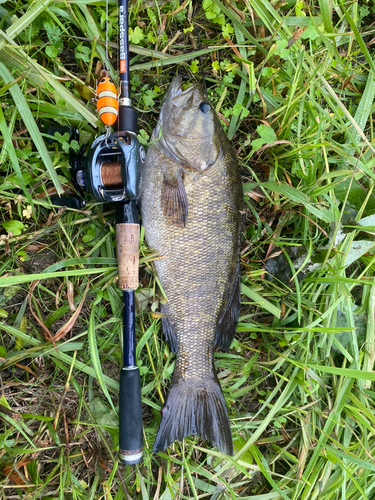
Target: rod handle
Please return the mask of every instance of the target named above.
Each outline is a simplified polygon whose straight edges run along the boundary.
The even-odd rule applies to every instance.
[[[128,465],[135,464],[141,461],[143,456],[143,433],[141,388],[139,368],[135,367],[122,367],[120,374],[119,417],[119,457],[122,463]]]
[[[127,290],[134,290],[138,288],[139,282],[139,254],[140,228],[139,224],[129,223],[116,223],[116,243],[118,266],[118,272],[119,278],[118,285],[120,289]]]

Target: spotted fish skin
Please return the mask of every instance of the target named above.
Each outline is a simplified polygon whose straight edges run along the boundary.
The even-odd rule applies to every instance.
[[[141,212],[147,244],[164,258],[155,262],[156,272],[168,299],[162,311],[165,315],[162,319],[163,331],[176,355],[176,360],[171,389],[162,411],[162,417],[154,447],[154,452],[162,451],[170,444],[189,435],[197,435],[209,441],[221,451],[229,454],[233,453],[231,432],[224,398],[215,372],[213,352],[215,344],[227,350],[236,332],[240,303],[239,266],[242,196],[241,181],[236,157],[215,113],[204,94],[201,85],[194,85],[181,92],[181,79],[176,77],[165,99],[147,156],[145,165],[141,173]]]

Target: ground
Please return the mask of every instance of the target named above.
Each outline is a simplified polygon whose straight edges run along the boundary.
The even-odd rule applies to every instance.
[[[237,334],[229,352],[215,352],[215,363],[227,404],[235,448],[234,458],[222,455],[208,443],[192,436],[155,456],[151,450],[173,370],[173,356],[163,338],[158,310],[163,297],[155,277],[153,262],[157,255],[146,246],[141,233],[140,286],[136,293],[138,356],[142,384],[145,455],[141,464],[126,468],[118,462],[118,377],[121,364],[121,294],[117,287],[114,207],[86,197],[86,206],[73,208],[54,207],[57,193],[74,194],[69,168],[69,149],[76,151],[104,131],[92,100],[103,63],[118,84],[117,4],[111,0],[107,6],[100,0],[26,2],[0,1],[0,305],[0,491],[3,499],[160,499],[188,498],[278,500],[374,499],[374,319],[375,312],[374,251],[375,214],[374,181],[374,6],[366,2],[228,0],[132,2],[130,8],[131,77],[133,102],[139,113],[139,140],[146,146],[156,122],[164,94],[177,71],[188,84],[205,79],[209,97],[236,152],[243,181],[244,203],[241,263],[242,305]],[[52,138],[48,126],[67,126],[80,131],[77,139],[60,129]],[[110,40],[106,61],[106,31]]]

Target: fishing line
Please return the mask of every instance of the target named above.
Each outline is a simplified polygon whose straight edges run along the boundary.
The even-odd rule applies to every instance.
[[[203,59],[202,55],[200,56],[199,57],[200,63],[200,67],[202,79],[202,83],[205,97],[207,97],[207,89],[205,77],[203,67]],[[199,30],[197,34],[198,42],[198,49],[201,50],[201,42],[199,32]]]
[[[108,25],[109,19],[109,0],[106,0],[106,36],[105,49],[106,53],[105,54],[105,59],[106,57],[104,64],[105,69],[108,71],[109,65],[108,63],[109,59],[109,53],[108,49],[109,43]]]
[[[106,0],[105,39],[105,55],[100,80],[96,89],[96,95],[97,109],[101,120],[105,126],[106,133],[105,134],[105,143],[108,149],[108,140],[112,132],[111,128],[115,123],[118,117],[119,107],[117,91],[115,84],[111,79],[109,73],[110,64],[109,59],[109,0]]]
[[[200,67],[200,69],[204,94],[205,97],[207,97],[207,89],[205,77],[203,67],[203,58],[201,54],[199,57]],[[202,47],[199,29],[199,25],[194,26],[194,34],[196,35],[198,42],[198,50],[201,50]],[[197,9],[199,4],[195,4],[195,9]],[[195,16],[195,11],[194,14]]]

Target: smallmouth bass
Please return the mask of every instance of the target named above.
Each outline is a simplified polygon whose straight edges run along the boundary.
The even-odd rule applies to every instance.
[[[222,452],[233,454],[232,438],[225,402],[214,367],[214,346],[228,350],[236,332],[240,302],[239,265],[242,195],[241,179],[234,151],[200,85],[196,84],[182,92],[180,77],[176,77],[167,94],[161,110],[158,124],[153,133],[145,164],[141,173],[141,213],[147,244],[164,258],[155,262],[156,272],[169,301],[162,308],[162,325],[164,334],[176,356],[172,385],[162,412],[162,418],[154,445],[154,453],[159,452],[175,441],[190,435],[197,435],[210,442]]]

